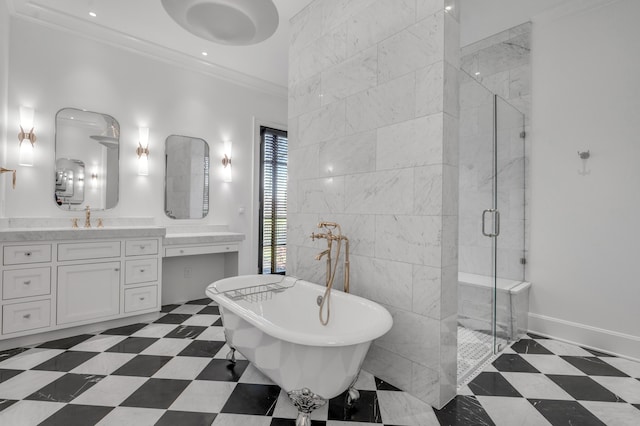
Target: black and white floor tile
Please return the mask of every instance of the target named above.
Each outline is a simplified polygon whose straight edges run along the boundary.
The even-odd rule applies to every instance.
[[[294,426],[296,411],[285,393],[240,356],[234,367],[225,360],[227,352],[218,309],[209,299],[201,299],[181,305],[164,306],[161,317],[153,323],[143,323],[107,330],[99,334],[84,334],[31,347],[0,352],[0,425],[135,425]],[[363,371],[356,385],[362,397],[354,406],[347,406],[343,394],[312,414],[312,426],[368,426],[513,425],[640,425],[640,364],[561,342],[531,335],[508,348],[467,385],[461,388],[457,397],[441,410],[434,410],[417,399]]]

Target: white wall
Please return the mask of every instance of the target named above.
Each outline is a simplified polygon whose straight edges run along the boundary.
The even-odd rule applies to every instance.
[[[587,2],[593,2],[593,0],[460,0],[461,30],[460,36],[462,47],[528,21],[534,16],[543,11],[570,3]]]
[[[6,2],[0,0],[0,167],[7,167],[5,144],[7,132],[7,105],[9,49],[9,40],[10,20]],[[5,204],[4,199],[4,188],[11,186],[11,174],[6,174],[0,177],[0,216],[2,216]]]
[[[231,230],[247,234],[247,240],[241,245],[242,255],[239,263],[240,273],[255,272],[257,264],[252,246],[258,246],[251,231],[252,184],[254,117],[275,122],[286,122],[287,100],[265,94],[175,66],[132,52],[103,44],[18,18],[11,17],[8,108],[9,123],[17,123],[19,105],[33,106],[36,111],[35,123],[37,137],[34,168],[20,167],[18,171],[18,188],[14,191],[6,189],[5,217],[70,217],[74,214],[59,210],[53,201],[53,186],[55,115],[58,110],[65,107],[83,108],[112,115],[119,121],[121,128],[120,179],[120,201],[115,209],[100,214],[108,225],[110,217],[154,217],[159,225],[190,224],[228,224]],[[164,140],[170,134],[187,135],[205,139],[210,144],[211,164],[210,197],[211,211],[205,219],[197,221],[173,221],[165,216],[163,207],[164,187]],[[138,143],[138,125],[150,127],[149,177],[137,176],[135,149]],[[232,183],[223,183],[219,167],[224,137],[234,141]],[[17,162],[18,142],[10,137],[7,164],[16,166]],[[238,207],[246,207],[246,214],[238,215]]]
[[[640,207],[640,57],[638,53],[640,3],[636,0],[620,0],[602,7],[565,17],[534,21],[532,58],[533,70],[533,138],[531,169],[532,200],[530,278],[532,282],[530,327],[534,330],[640,359],[640,286],[637,269],[640,252],[640,223],[637,218]],[[591,158],[584,163],[578,158],[577,151],[591,150]]]

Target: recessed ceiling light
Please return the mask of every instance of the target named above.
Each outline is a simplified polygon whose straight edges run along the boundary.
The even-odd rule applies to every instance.
[[[449,6],[451,5],[445,7],[446,12],[447,11],[451,11],[453,8],[453,6]]]
[[[92,17],[97,17],[97,14],[94,12],[89,12],[89,15]]]
[[[480,75],[480,72],[478,71],[476,72],[475,73],[476,76]]]
[[[204,56],[208,56],[208,53],[205,51],[203,51],[202,54]]]

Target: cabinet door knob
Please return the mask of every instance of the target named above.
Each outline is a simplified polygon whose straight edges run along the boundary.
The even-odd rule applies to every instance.
[[[143,246],[142,244],[140,247],[140,250],[144,250],[145,248],[144,244]]]
[[[142,273],[146,272],[144,271],[146,270],[141,268],[140,271]]]
[[[22,283],[25,285],[29,285],[31,284],[31,280],[27,280]]]
[[[139,299],[140,301],[144,301],[146,299],[144,297],[140,297]]]
[[[184,253],[184,250],[181,249],[180,252],[181,254]]]
[[[120,272],[120,268],[114,268],[114,271],[118,272],[119,270]]]
[[[32,255],[32,252],[25,252],[24,255],[28,257]]]
[[[26,314],[22,316],[24,317],[22,318],[26,319],[30,319],[31,315],[32,314]]]

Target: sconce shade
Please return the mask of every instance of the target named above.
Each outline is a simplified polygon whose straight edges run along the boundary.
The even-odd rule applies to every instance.
[[[223,168],[223,182],[232,182],[232,173],[231,169],[232,169],[231,163],[232,143],[230,140],[224,140],[224,155],[222,160]]]
[[[18,135],[19,142],[19,165],[24,166],[33,166],[33,154],[34,142],[36,141],[36,137],[33,131],[34,127],[34,110],[31,108],[21,106],[19,110],[20,118],[20,131]]]
[[[149,134],[149,128],[145,127],[140,127],[139,130],[139,143],[143,146],[148,146]]]
[[[148,159],[149,151],[148,146],[149,132],[149,128],[145,127],[139,127],[139,144],[136,150],[136,154],[138,155],[138,175],[143,176],[148,176],[149,173],[148,168]]]
[[[138,175],[141,176],[148,176],[149,172],[148,167],[148,159],[147,155],[143,155],[139,157],[138,162]]]
[[[33,155],[34,157],[33,150],[34,152],[33,144],[28,141],[21,141],[19,148],[19,166],[33,166]]]
[[[19,111],[20,115],[20,125],[24,131],[28,131],[34,128],[34,109],[26,107],[21,106]]]

